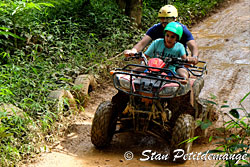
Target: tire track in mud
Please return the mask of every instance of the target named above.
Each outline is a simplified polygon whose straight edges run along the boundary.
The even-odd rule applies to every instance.
[[[239,102],[250,90],[250,56],[249,58],[250,50],[250,44],[249,37],[250,31],[249,27],[250,23],[250,1],[246,0],[240,0],[239,2],[232,5],[226,9],[211,17],[205,20],[193,29],[193,32],[199,48],[201,59],[207,61],[208,65],[208,74],[205,80],[205,85],[200,95],[202,98],[209,98],[211,94],[215,95],[219,103],[227,101],[230,106],[235,107],[239,107]],[[250,111],[250,96],[244,102],[246,110]]]
[[[232,74],[232,75],[228,77],[231,78],[225,81],[225,82],[218,92],[218,99],[222,100],[220,101],[224,101],[228,100],[228,97],[233,93],[232,90],[234,90],[235,86],[238,81],[238,77],[240,73],[241,69],[240,71],[239,66]]]

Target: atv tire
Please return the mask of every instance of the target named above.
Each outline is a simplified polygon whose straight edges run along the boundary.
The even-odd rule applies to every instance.
[[[114,134],[115,128],[116,130],[117,115],[112,109],[112,103],[109,101],[105,101],[100,104],[97,109],[93,119],[91,131],[91,141],[95,146],[97,148],[102,148],[108,146],[110,143]]]
[[[80,90],[80,92],[81,96],[85,96],[89,95],[90,92],[96,89],[97,85],[96,81],[93,75],[85,74],[83,75],[79,75],[76,79],[74,84],[76,85],[80,85],[82,86]]]
[[[192,142],[188,143],[189,142],[184,142],[184,143],[180,145],[178,144],[186,140],[194,137],[194,127],[195,129],[194,119],[191,115],[187,114],[183,114],[179,116],[175,123],[175,125],[172,132],[171,146],[172,146],[171,150],[171,154],[170,152],[173,161],[179,163],[183,163],[187,160],[182,159],[184,158],[179,158],[174,160],[173,153],[174,150],[178,149],[182,149],[184,150],[184,154],[189,154],[191,151],[192,146]]]

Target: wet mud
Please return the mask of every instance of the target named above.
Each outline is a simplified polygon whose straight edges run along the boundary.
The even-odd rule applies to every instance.
[[[209,98],[211,94],[217,96],[217,102],[221,104],[225,101],[233,107],[244,107],[250,113],[250,97],[246,98],[244,102],[240,106],[239,102],[250,90],[250,26],[250,0],[243,0],[213,15],[197,25],[191,30],[199,47],[200,55],[201,60],[207,61],[208,65],[208,73],[205,78],[205,85],[200,94],[200,98]],[[42,154],[40,158],[35,163],[23,165],[30,167],[96,167],[96,166],[103,167],[131,166],[135,167],[148,166],[180,166],[184,167],[199,166],[201,167],[214,166],[218,161],[189,160],[184,164],[179,165],[174,163],[170,163],[166,161],[141,161],[140,158],[146,158],[141,154],[145,150],[150,150],[163,154],[168,154],[169,145],[152,136],[148,136],[128,133],[116,134],[113,139],[110,147],[104,150],[97,150],[92,144],[90,140],[90,132],[93,115],[98,105],[101,101],[108,100],[117,92],[111,85],[106,85],[105,88],[91,94],[91,98],[84,114],[84,120],[80,119],[71,125],[69,132],[66,137],[61,139],[60,143],[54,145],[52,149],[51,153]],[[193,145],[193,152],[204,152],[216,146],[205,142],[200,142]],[[125,160],[124,155],[125,151],[132,151],[135,157],[131,160]],[[220,125],[220,119],[213,128]]]

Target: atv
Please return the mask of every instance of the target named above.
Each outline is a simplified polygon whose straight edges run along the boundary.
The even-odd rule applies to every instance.
[[[122,68],[118,68],[111,72],[114,86],[119,91],[111,101],[102,102],[97,109],[93,119],[91,131],[91,140],[95,147],[100,149],[109,145],[114,134],[117,133],[132,131],[132,132],[147,133],[170,142],[172,152],[176,149],[183,149],[186,155],[191,152],[192,142],[182,142],[193,138],[195,134],[195,130],[203,132],[198,125],[196,120],[203,121],[210,119],[210,114],[205,105],[201,103],[198,97],[200,92],[204,85],[203,75],[206,74],[206,62],[201,61],[196,65],[189,64],[186,60],[182,60],[175,58],[168,58],[163,61],[159,58],[153,58],[148,61],[144,54],[141,52],[125,59],[127,60],[134,59],[143,59],[144,63],[140,65],[138,64],[129,64]],[[181,67],[186,66],[191,76],[185,85],[179,81],[185,79],[177,75],[167,68],[170,64],[176,64]],[[179,160],[180,163],[185,160]]]

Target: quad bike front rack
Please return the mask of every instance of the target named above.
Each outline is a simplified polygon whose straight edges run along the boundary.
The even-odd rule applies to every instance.
[[[155,99],[164,98],[159,96],[159,94],[163,85],[169,83],[175,83],[178,88],[171,96],[165,97],[166,98],[170,98],[175,97],[179,90],[181,86],[181,84],[179,81],[167,79],[167,75],[163,75],[162,73],[171,73],[173,77],[177,78],[178,79],[184,79],[174,74],[171,70],[148,66],[135,64],[130,64],[121,69],[116,69],[112,76],[113,77],[113,81],[115,88],[127,94],[144,98]],[[127,77],[129,85],[125,90],[119,83],[119,79],[115,77],[118,75],[120,74]],[[132,68],[135,67],[144,68],[148,70],[154,68],[152,69],[156,69],[160,70],[158,72],[146,73],[142,71],[134,69]]]
[[[170,70],[166,68],[160,68],[143,65],[135,64],[129,64],[122,68],[118,68],[113,71],[112,77],[115,88],[127,94],[144,98],[155,99],[163,99],[176,97],[179,91],[183,86],[177,79],[184,79],[184,78],[176,75]],[[175,63],[179,63],[179,67],[188,66],[188,71],[194,76],[199,77],[203,76],[206,71],[206,61],[199,61],[200,66],[191,65],[182,61],[175,60]],[[163,86],[167,84],[172,84],[176,88],[171,90],[171,94],[165,95],[160,95]],[[120,78],[118,78],[119,74],[126,77],[127,83],[127,88],[122,87],[119,81]],[[138,68],[143,68],[143,70],[138,70]],[[158,71],[153,71],[150,69],[155,69]],[[149,71],[151,72],[144,72]],[[166,74],[171,74],[169,75]]]

